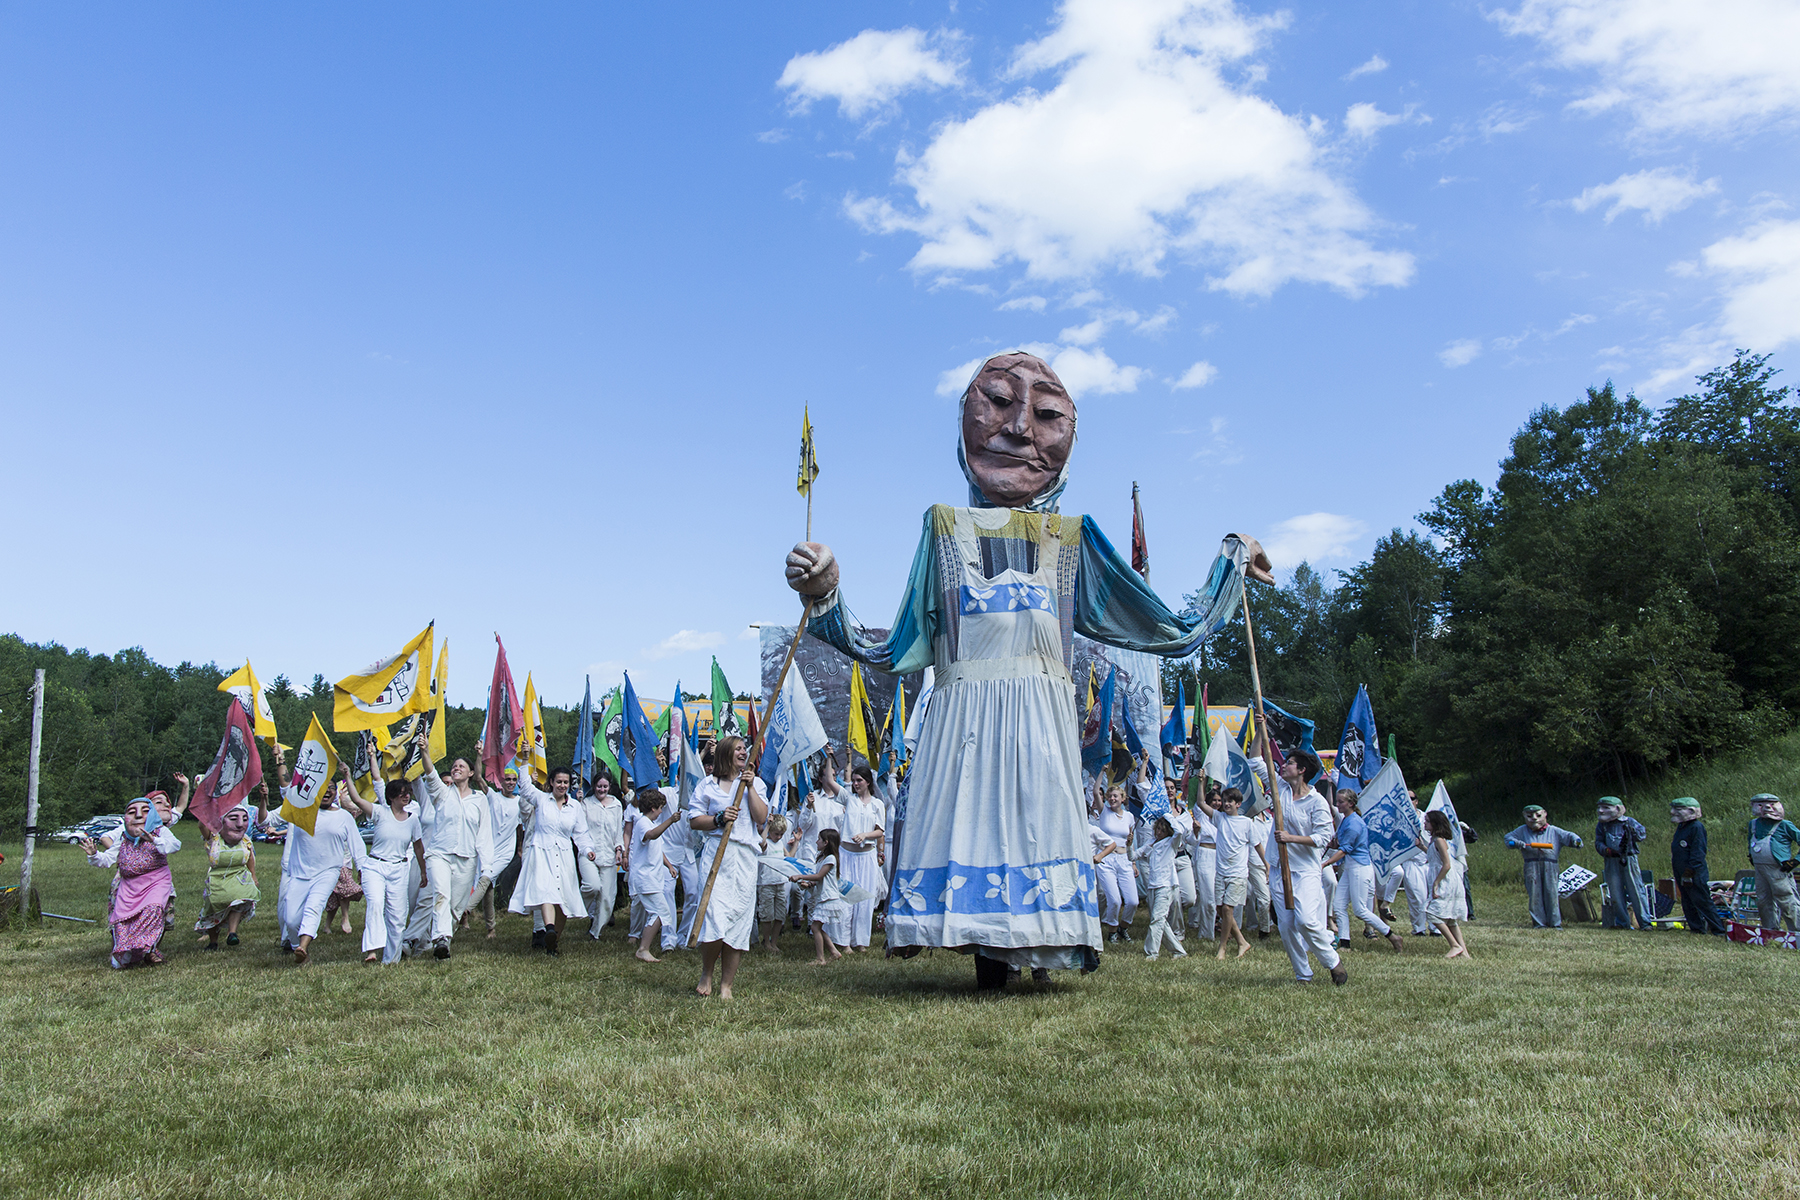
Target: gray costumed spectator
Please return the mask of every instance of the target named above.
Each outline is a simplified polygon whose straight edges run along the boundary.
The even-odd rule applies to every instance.
[[[1523,810],[1524,824],[1505,836],[1505,844],[1522,852],[1524,877],[1530,913],[1534,926],[1542,928],[1561,928],[1560,898],[1558,887],[1560,873],[1559,850],[1565,846],[1581,848],[1584,844],[1579,835],[1549,824],[1546,810],[1540,805],[1529,805]]]
[[[1654,924],[1644,892],[1637,850],[1647,832],[1642,824],[1626,815],[1623,801],[1617,797],[1607,796],[1600,799],[1597,806],[1596,848],[1604,860],[1604,878],[1608,895],[1608,905],[1603,923],[1609,928],[1632,928],[1631,916],[1635,915],[1638,930],[1653,930]]]

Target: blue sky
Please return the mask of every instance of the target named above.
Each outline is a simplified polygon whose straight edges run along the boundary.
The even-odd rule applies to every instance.
[[[1078,398],[1081,432],[1063,511],[1093,513],[1119,544],[1128,540],[1132,481],[1143,486],[1156,588],[1173,601],[1199,584],[1224,532],[1262,536],[1281,567],[1347,568],[1457,477],[1487,481],[1527,413],[1608,378],[1660,402],[1745,345],[1788,367],[1800,332],[1800,6],[1766,0],[1287,5],[1083,0],[1066,4],[619,6],[0,7],[0,379],[11,454],[0,547],[15,568],[0,627],[99,651],[140,644],[162,661],[253,658],[261,675],[341,676],[394,649],[431,617],[453,646],[452,699],[479,704],[497,630],[552,703],[631,671],[644,695],[702,686],[714,652],[736,682],[755,679],[754,622],[794,618],[779,563],[805,521],[792,479],[802,405],[819,431],[815,534],[839,551],[851,605],[871,625],[890,619],[927,505],[964,497],[953,456],[955,397],[972,359],[1023,344],[1050,355]]]

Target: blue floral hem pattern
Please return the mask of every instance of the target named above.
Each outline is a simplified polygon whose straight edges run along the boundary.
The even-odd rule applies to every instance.
[[[1026,583],[1005,583],[984,587],[964,585],[960,588],[960,611],[964,614],[1010,612],[1036,610],[1054,614],[1057,610],[1054,597],[1048,587]]]
[[[966,866],[952,862],[948,866],[897,871],[890,887],[889,907],[893,913],[914,916],[949,914],[1001,914],[1022,915],[1059,912],[1084,913],[1098,918],[1094,864],[1083,859],[1063,859],[1023,865]]]

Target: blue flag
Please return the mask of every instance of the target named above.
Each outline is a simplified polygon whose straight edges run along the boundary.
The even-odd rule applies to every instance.
[[[624,678],[623,714],[620,755],[621,765],[626,768],[636,786],[650,785],[664,776],[656,761],[657,736],[640,703],[627,673]]]
[[[1338,787],[1364,792],[1383,766],[1372,707],[1365,684],[1360,686],[1349,711],[1340,743],[1335,764],[1338,774]]]
[[[1171,751],[1175,747],[1185,744],[1188,739],[1186,724],[1185,701],[1183,681],[1178,679],[1177,698],[1173,713],[1162,728],[1160,742],[1165,751]]]
[[[1114,690],[1116,667],[1109,673],[1088,715],[1082,738],[1082,767],[1096,776],[1111,760]]]
[[[683,699],[681,687],[678,681],[671,707],[674,717],[671,723],[671,729],[674,735],[670,738],[668,752],[669,763],[665,781],[670,785],[677,785],[680,766],[680,747],[683,740],[688,740],[691,747],[695,746],[690,737],[691,733]]]
[[[574,764],[585,792],[593,782],[595,758],[593,748],[594,738],[590,680],[586,683],[575,742]]]

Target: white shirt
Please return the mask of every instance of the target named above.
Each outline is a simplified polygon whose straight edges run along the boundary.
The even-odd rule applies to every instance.
[[[875,848],[875,841],[870,835],[883,828],[884,813],[882,804],[872,797],[865,801],[852,794],[843,808],[838,827],[841,835],[843,851],[857,853],[852,840],[858,835],[866,837],[864,853]]]
[[[485,800],[488,811],[491,845],[495,858],[509,861],[515,852],[517,840],[516,835],[521,823],[519,814],[520,806],[517,797],[506,795],[493,787],[485,790]]]
[[[405,819],[396,818],[387,803],[376,804],[374,814],[375,828],[374,839],[368,852],[370,857],[388,863],[403,862],[412,851],[414,841],[423,841],[423,828],[416,807],[408,805]]]
[[[828,794],[821,789],[815,789],[810,796],[817,820],[814,836],[815,841],[818,832],[828,829],[836,830],[842,833],[842,822],[845,805],[837,798]],[[847,794],[840,791],[839,795]]]
[[[1250,848],[1258,838],[1253,819],[1241,815],[1231,816],[1221,812],[1210,820],[1217,849],[1216,871],[1220,879],[1247,878],[1250,856]]]
[[[683,817],[690,818],[712,816],[730,809],[738,787],[738,781],[723,782],[709,774],[696,789],[689,807]],[[761,839],[751,818],[747,791],[740,803],[738,816],[730,831],[730,839],[734,842],[746,845],[754,852],[760,852]],[[758,778],[752,785],[759,799],[763,796],[762,782]],[[703,828],[700,833],[710,838],[718,835]]]
[[[1174,864],[1176,841],[1174,836],[1158,840],[1150,841],[1134,856],[1145,865],[1145,877],[1147,885],[1152,888],[1170,887],[1174,886]]]
[[[491,820],[485,798],[472,793],[465,798],[455,786],[446,784],[435,770],[428,769],[419,782],[424,785],[420,817],[427,836],[426,843],[428,852],[442,856],[487,859],[482,843],[488,840],[487,823]]]
[[[582,801],[587,815],[590,833],[602,860],[624,848],[623,829],[625,814],[620,801],[610,793],[603,799],[591,795]]]
[[[560,854],[572,840],[583,855],[597,851],[588,827],[583,803],[565,796],[564,802],[559,804],[553,793],[538,790],[529,780],[520,779],[520,812],[528,819],[525,843],[526,850],[542,850]]]
[[[635,809],[628,816],[625,827],[629,842],[628,875],[631,891],[640,895],[646,891],[660,891],[669,879],[659,838],[646,841],[644,837],[670,814],[666,805],[653,815],[647,815]]]
[[[1128,849],[1133,828],[1133,821],[1130,811],[1122,809],[1116,813],[1108,806],[1090,823],[1099,827],[1122,850]]]
[[[364,857],[364,847],[357,824],[348,812],[338,809],[321,809],[316,815],[314,832],[309,835],[299,824],[292,824],[288,832],[288,848],[285,869],[290,877],[296,880],[313,880],[326,873],[337,874],[345,865],[347,856],[360,864]]]
[[[1283,801],[1283,824],[1285,832],[1308,838],[1308,842],[1288,844],[1287,851],[1290,874],[1305,871],[1317,874],[1320,870],[1322,850],[1334,839],[1335,831],[1331,818],[1322,796],[1309,786],[1304,793]],[[1274,824],[1271,820],[1265,848],[1266,861],[1273,866],[1279,863]]]

